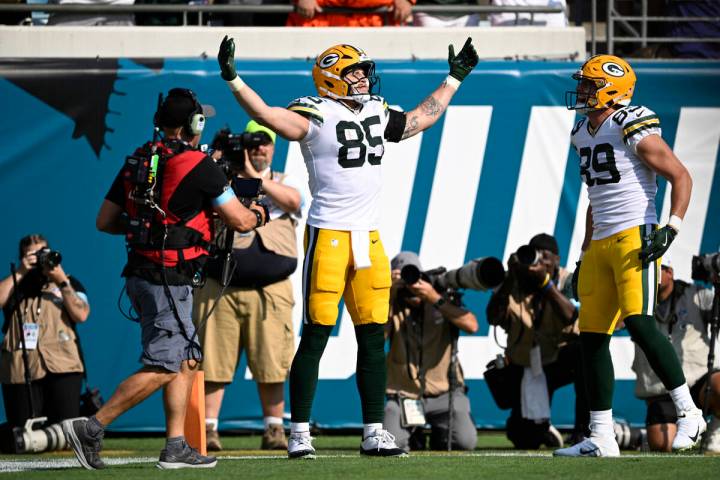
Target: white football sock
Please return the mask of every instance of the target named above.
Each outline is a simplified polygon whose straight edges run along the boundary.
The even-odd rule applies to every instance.
[[[612,413],[612,409],[599,411],[590,411],[591,438],[615,438]]]
[[[309,422],[291,422],[291,434],[296,434],[304,436],[310,436],[309,427]]]
[[[697,408],[693,400],[687,383],[684,384],[674,389],[669,392],[671,397],[673,401],[678,415],[682,412],[690,410],[693,410]]]
[[[384,424],[380,423],[371,423],[369,424],[364,424],[363,435],[363,439],[364,439],[372,435],[377,430],[382,430]]]

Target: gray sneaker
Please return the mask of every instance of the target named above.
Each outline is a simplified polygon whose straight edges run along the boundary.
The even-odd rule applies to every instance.
[[[67,442],[74,452],[78,460],[83,467],[90,470],[97,469],[104,469],[105,465],[99,455],[102,448],[102,434],[96,437],[90,436],[87,432],[87,419],[83,418],[66,420],[62,422],[62,428]]]
[[[179,452],[168,452],[167,448],[162,450],[157,464],[157,468],[164,469],[199,468],[214,468],[217,463],[216,457],[210,456],[203,456],[195,449],[191,447],[186,443],[183,443],[183,449]]]

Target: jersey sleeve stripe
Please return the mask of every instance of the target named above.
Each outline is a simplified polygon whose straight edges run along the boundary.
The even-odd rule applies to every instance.
[[[323,122],[323,117],[319,110],[313,107],[308,107],[297,105],[292,105],[287,108],[291,111],[295,112],[308,118],[312,118],[321,122]]]
[[[634,129],[630,132],[624,135],[623,142],[627,144],[629,139],[641,132],[647,130],[654,129],[658,129],[660,125],[658,121],[657,123],[652,123],[640,126]]]
[[[628,123],[623,126],[624,133],[628,134],[628,130],[637,125],[644,123],[648,121],[655,121],[659,124],[659,119],[657,115],[654,114],[640,118]]]

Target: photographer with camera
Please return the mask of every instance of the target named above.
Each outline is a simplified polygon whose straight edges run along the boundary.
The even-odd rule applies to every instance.
[[[222,282],[222,259],[215,258],[208,262],[208,279],[204,287],[196,293],[194,315],[195,322],[208,316],[206,325],[199,333],[205,354],[202,365],[205,375],[205,405],[207,449],[214,451],[222,449],[218,432],[218,419],[226,386],[232,382],[242,351],[246,351],[249,368],[256,383],[264,418],[264,430],[261,449],[287,450],[287,441],[283,427],[284,387],[294,352],[294,339],[292,319],[293,293],[289,277],[297,267],[297,242],[295,229],[301,214],[302,195],[291,177],[272,169],[276,133],[252,120],[241,135],[225,134],[214,144],[220,163],[227,165],[230,176],[261,179],[264,196],[261,202],[269,208],[271,222],[255,231],[235,235],[232,246],[233,273],[224,289]]]
[[[564,385],[574,384],[576,398],[574,437],[583,437],[588,426],[589,416],[581,374],[577,324],[577,308],[570,299],[571,274],[561,267],[557,242],[553,236],[542,233],[533,237],[527,246],[522,247],[508,259],[508,274],[500,288],[493,293],[486,310],[489,325],[502,327],[508,334],[503,373],[511,410],[507,423],[507,436],[518,449],[537,449],[542,444],[553,447],[563,445],[562,437],[550,423],[550,405],[553,392]]]
[[[191,90],[174,87],[159,104],[154,120],[156,132],[163,131],[161,140],[156,136],[130,155],[115,179],[100,208],[96,221],[97,229],[110,234],[125,235],[129,259],[123,271],[128,296],[140,319],[143,367],[123,381],[105,405],[90,419],[63,423],[63,430],[81,465],[87,469],[105,468],[100,455],[105,427],[119,416],[158,390],[163,389],[167,440],[157,465],[161,469],[192,468],[213,468],[216,464],[216,458],[204,456],[185,442],[184,425],[187,403],[198,363],[202,358],[191,317],[193,300],[192,288],[203,283],[202,271],[214,233],[212,217],[214,211],[232,229],[243,232],[262,226],[266,220],[265,209],[256,205],[245,208],[230,188],[225,176],[212,160],[197,148],[205,123],[205,110]]]
[[[708,452],[720,453],[720,372],[716,367],[711,374],[707,366],[711,345],[708,329],[711,319],[714,294],[712,290],[674,278],[672,263],[667,254],[662,257],[660,283],[657,294],[658,302],[654,315],[658,330],[669,339],[682,365],[682,369],[695,404],[712,413],[712,419],[705,434],[705,447]],[[677,414],[672,399],[649,363],[644,353],[636,344],[633,369],[637,375],[635,393],[637,397],[645,400],[647,405],[646,421],[648,446],[653,451],[670,452],[677,430]],[[716,284],[719,278],[717,273],[712,271],[706,276]],[[706,405],[706,386],[710,383],[710,404]],[[693,277],[697,274],[694,268]]]
[[[426,441],[423,428],[426,423],[431,425],[430,448],[434,450],[445,450],[448,443],[448,433],[452,428],[451,447],[462,450],[473,450],[477,442],[477,434],[464,384],[462,369],[459,362],[453,362],[453,344],[460,330],[473,334],[478,330],[478,324],[475,315],[441,294],[427,279],[421,278],[411,285],[401,278],[401,270],[410,265],[421,271],[419,259],[414,252],[401,252],[391,261],[392,281],[389,321],[386,327],[386,335],[391,343],[387,359],[387,402],[385,407],[384,428],[394,436],[397,446],[405,450],[421,450],[425,448]],[[450,392],[452,388],[453,412],[450,412]]]
[[[52,425],[69,418],[79,417],[80,398],[84,367],[78,347],[74,324],[85,322],[90,312],[85,290],[78,280],[66,274],[62,266],[60,253],[50,250],[46,238],[39,234],[24,236],[19,243],[20,266],[14,273],[0,281],[0,305],[4,313],[2,351],[0,357],[0,379],[7,421],[10,427],[24,427],[28,418],[47,417],[47,424]]]

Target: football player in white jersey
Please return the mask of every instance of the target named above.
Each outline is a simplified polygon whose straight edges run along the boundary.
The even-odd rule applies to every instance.
[[[580,443],[554,452],[558,456],[619,456],[619,450],[613,429],[612,406],[614,375],[609,343],[618,321],[622,321],[636,344],[641,348],[673,399],[678,415],[678,432],[673,443],[673,450],[684,450],[695,446],[706,427],[702,414],[694,403],[674,349],[656,327],[653,316],[657,293],[659,260],[679,232],[690,199],[692,183],[689,173],[662,138],[659,118],[648,107],[629,105],[637,78],[629,64],[620,58],[608,55],[598,55],[589,59],[573,77],[578,82],[576,90],[566,94],[567,107],[585,115],[572,130],[572,142],[580,158],[580,174],[588,189],[589,202],[583,251],[576,274],[580,304],[579,323],[583,363],[591,412],[591,436]],[[658,228],[655,201],[658,173],[671,183],[671,214],[668,224]]]
[[[361,401],[364,427],[360,454],[377,456],[396,456],[406,454],[383,427],[386,374],[384,347],[384,325],[388,320],[389,290],[391,285],[390,266],[378,233],[381,188],[380,167],[386,141],[398,142],[430,127],[440,118],[462,82],[479,61],[470,37],[456,56],[449,46],[449,74],[439,87],[415,108],[405,113],[388,108],[387,102],[372,92],[377,79],[374,62],[362,50],[347,44],[334,45],[317,57],[312,73],[318,96],[300,97],[285,108],[268,106],[235,72],[233,39],[224,38],[218,56],[222,76],[238,102],[251,117],[290,141],[298,141],[308,170],[312,200],[305,233],[305,256],[303,270],[303,330],[300,344],[292,364],[290,376],[291,430],[287,454],[291,458],[313,458],[315,453],[309,431],[309,420],[318,377],[319,362],[338,315],[338,303],[343,299],[353,321],[358,345],[356,378]]]

